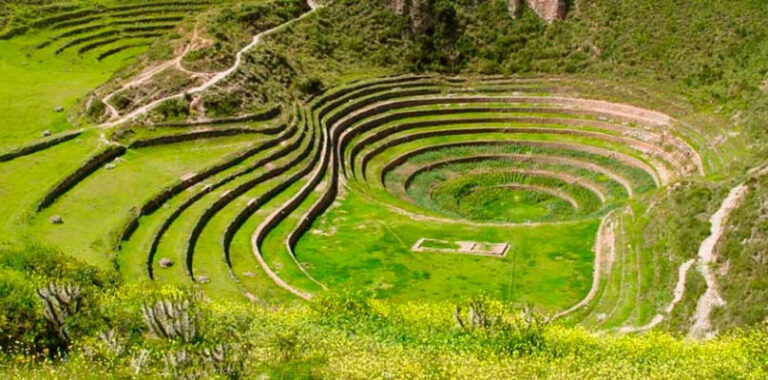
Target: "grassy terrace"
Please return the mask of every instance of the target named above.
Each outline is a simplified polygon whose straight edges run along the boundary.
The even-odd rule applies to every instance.
[[[223,300],[244,295],[265,302],[290,299],[290,293],[308,298],[326,289],[367,289],[383,297],[402,301],[419,299],[458,300],[478,292],[509,301],[530,303],[547,312],[567,309],[590,291],[597,227],[611,210],[622,214],[623,204],[678,176],[697,174],[696,160],[682,164],[697,154],[693,147],[656,121],[665,119],[642,110],[616,106],[615,115],[604,104],[567,98],[546,90],[548,83],[525,80],[490,80],[481,87],[432,77],[403,76],[353,83],[315,97],[288,123],[298,131],[276,135],[282,141],[172,197],[155,212],[141,219],[137,230],[123,246],[119,256],[136,279],[146,276],[145,259],[151,256],[154,281],[183,285],[193,279]],[[571,318],[593,326],[616,326],[647,321],[648,315],[627,311],[606,313],[598,310],[639,305],[611,293],[611,287],[632,291],[629,271],[648,270],[614,247],[612,266],[601,269],[605,278],[594,303]],[[433,252],[415,252],[410,249],[419,238],[509,244],[509,254],[499,259]],[[167,269],[158,267],[159,258],[171,258],[177,265]],[[646,308],[655,308],[656,302],[648,299]],[[508,205],[505,211],[489,205]],[[473,271],[455,271],[470,266]]]
[[[36,19],[24,20],[17,18],[0,36],[10,40],[38,59],[53,55],[65,60],[82,60],[91,64],[95,61],[109,60],[124,63],[129,57],[134,58],[143,51],[157,39],[172,32],[190,15],[204,10],[213,4],[207,1],[193,2],[178,2],[158,1],[158,2],[126,4],[100,4],[92,7],[87,4],[75,5],[78,9],[63,12],[54,10],[41,10]]]
[[[88,172],[40,213],[17,213],[29,236],[50,237],[63,249],[79,251],[94,262],[117,265],[126,281],[182,285],[195,283],[216,299],[278,303],[313,297],[329,289],[363,289],[399,302],[414,300],[459,301],[476,293],[502,300],[530,304],[539,310],[553,313],[567,309],[588,298],[565,319],[598,328],[615,328],[646,323],[669,297],[639,300],[638,294],[649,285],[642,275],[653,268],[621,238],[628,205],[640,205],[647,194],[676,179],[703,174],[706,161],[684,135],[675,133],[677,124],[670,116],[627,105],[573,97],[562,81],[531,78],[448,78],[409,75],[357,81],[328,90],[268,121],[156,126],[124,126],[108,136],[128,151]],[[412,248],[421,238],[447,242],[449,247],[468,241],[483,244],[506,244],[506,255],[497,258]],[[10,161],[14,165],[79,147],[82,161],[105,149],[95,130],[30,155]],[[598,249],[603,260],[597,268],[601,281],[595,286],[592,279]],[[65,224],[50,224],[53,215],[61,216]],[[161,259],[174,262],[169,268],[160,266]],[[666,270],[670,284],[674,270]],[[33,205],[40,195],[28,199]]]
[[[412,243],[418,238],[410,234],[404,234],[409,237],[405,239],[397,232],[392,232],[390,228],[385,228],[384,231],[371,232],[371,227],[364,220],[382,220],[378,215],[374,217],[367,213],[362,216],[355,214],[361,214],[361,212],[354,213],[344,207],[355,209],[353,205],[347,205],[348,201],[346,197],[340,205],[334,207],[327,218],[324,217],[322,222],[318,224],[324,228],[314,228],[306,238],[307,243],[301,244],[297,250],[300,257],[304,257],[303,253],[305,249],[309,252],[306,261],[313,268],[324,268],[328,266],[327,261],[333,260],[329,257],[337,255],[326,255],[322,260],[318,259],[312,260],[313,255],[320,257],[322,251],[329,249],[329,245],[322,245],[321,240],[333,239],[334,244],[338,244],[345,241],[342,234],[343,229],[335,225],[341,223],[345,226],[347,230],[358,230],[368,232],[366,233],[354,233],[358,241],[354,247],[341,249],[342,252],[349,252],[350,257],[359,257],[360,252],[375,252],[374,257],[393,257],[392,245],[399,246],[402,254],[408,251]],[[653,187],[653,181],[649,182],[649,173],[643,171],[639,167],[650,168],[654,169],[654,165],[663,165],[667,168],[674,168],[678,162],[673,156],[664,154],[659,152],[659,156],[672,160],[672,163],[650,160],[647,156],[625,148],[620,144],[610,144],[600,143],[594,140],[578,139],[565,139],[572,145],[589,145],[601,147],[605,151],[621,152],[634,159],[634,161],[628,158],[622,161],[643,163],[645,165],[628,166],[625,162],[615,161],[615,157],[608,155],[601,156],[588,152],[570,152],[570,155],[565,154],[567,158],[591,156],[592,160],[601,160],[626,173],[622,178],[625,184],[631,183],[631,187],[636,191],[643,192]],[[510,107],[509,103],[497,103],[490,106],[485,110],[472,109],[462,113],[460,109],[458,113],[442,117],[425,115],[425,111],[439,115],[441,110],[449,109],[456,110],[456,105],[450,108],[415,106],[411,109],[398,110],[403,116],[399,116],[392,112],[382,111],[382,119],[389,118],[385,121],[379,122],[372,128],[364,126],[359,129],[369,132],[378,128],[382,130],[390,128],[396,132],[388,132],[396,137],[399,134],[408,137],[408,132],[400,132],[411,128],[401,128],[400,125],[411,123],[415,125],[422,123],[426,123],[448,119],[453,124],[454,119],[459,126],[463,117],[470,119],[480,116],[493,117],[498,117],[499,110],[493,108],[503,106]],[[391,278],[393,274],[382,275],[376,276],[376,272],[373,268],[381,269],[381,265],[387,265],[373,258],[369,264],[370,269],[364,270],[367,267],[359,266],[355,267],[355,270],[345,270],[347,265],[343,259],[337,259],[341,262],[330,267],[331,270],[340,270],[344,267],[344,272],[337,272],[339,277],[353,276],[355,282],[361,282],[365,287],[376,291],[385,296],[390,295],[399,294],[399,291],[390,289],[399,287],[393,285],[388,281],[381,279],[387,277]],[[368,109],[378,107],[375,105],[369,105],[378,102],[385,102],[393,103],[392,99],[396,99],[397,96],[390,94],[397,91],[392,85],[388,84],[380,87],[383,93],[381,94],[372,93],[372,90],[359,91],[360,94],[366,95],[359,100],[362,105],[356,107],[354,104],[347,104],[344,109],[331,114],[330,120],[335,121],[342,120],[339,124],[343,124],[343,116],[333,116],[336,115],[344,115],[349,114],[354,115],[357,107],[361,108],[368,107]],[[397,200],[398,196],[387,195],[387,190],[373,180],[373,183],[359,186],[354,185],[350,188],[349,199],[357,192],[362,191],[366,193],[374,192],[363,197],[358,196],[352,199],[366,199],[370,202],[371,198],[380,200],[384,199],[386,203],[393,203],[400,207],[409,209],[403,201]],[[355,156],[359,153],[364,155],[367,148],[363,145],[375,141],[379,144],[387,144],[380,139],[386,134],[375,134],[371,132],[370,137],[366,139],[365,135],[358,132],[354,133],[355,137],[345,139],[345,132],[341,132],[341,141],[351,142],[349,146],[342,146],[340,151],[352,151],[352,157],[348,159],[348,162],[355,162]],[[433,139],[426,139],[409,143],[411,147],[432,146],[443,144],[448,140],[442,138],[436,137]],[[408,83],[404,92],[407,100],[409,96],[416,98],[413,94],[417,91],[436,93],[444,92],[446,90],[430,91],[427,86],[418,91],[419,86],[411,83]],[[525,110],[525,105],[515,104],[519,109],[510,112],[516,112],[525,117],[537,116],[541,117],[541,110],[534,110],[537,112],[531,112],[535,106],[531,107],[531,111]],[[550,154],[559,152],[561,159],[563,155],[562,150],[554,149],[545,146],[543,150],[537,150],[536,153],[543,156]],[[452,295],[449,296],[441,291],[436,291],[431,294],[436,297],[455,297],[462,293],[453,289],[445,292]],[[552,124],[552,117],[568,118],[562,114],[558,114],[553,110],[546,110],[547,114],[543,115],[545,118],[549,118],[548,122]],[[383,237],[382,233],[389,235],[390,233],[398,243],[396,244],[382,244]],[[365,122],[365,117],[378,117],[379,113],[371,113],[354,120],[355,125],[363,125]],[[409,150],[406,148],[392,152],[387,152],[386,156],[392,159]],[[580,174],[587,176],[596,176],[597,174],[588,170],[582,169],[585,167],[589,168],[589,165],[583,165]],[[688,145],[681,140],[677,140],[672,144],[685,149],[691,149]],[[430,283],[431,274],[427,271],[426,273],[421,273],[423,283]],[[450,175],[457,176],[461,176],[461,170],[446,174],[436,174],[437,177],[449,177]],[[614,130],[619,130],[619,134],[622,127],[626,129],[629,125],[626,123],[618,123],[613,126]],[[503,292],[500,291],[498,286],[489,285],[494,295],[498,295]],[[410,223],[406,223],[406,230],[412,230],[416,228],[415,224],[412,220]],[[315,276],[323,282],[323,278],[328,278],[330,282],[334,276],[322,275]],[[485,140],[494,140],[495,135],[484,134]],[[435,131],[442,131],[449,127],[440,127],[436,126],[431,128]],[[351,168],[353,164],[350,164],[350,169],[347,173],[357,173],[363,171],[359,169],[354,171]],[[394,277],[399,277],[398,284],[403,282],[402,277],[407,277],[401,273]],[[456,148],[445,157],[456,157]],[[457,142],[466,141],[466,138],[457,137],[452,140]],[[383,164],[389,162],[386,157],[380,160],[381,164],[373,164],[374,166]],[[332,223],[326,219],[337,218],[342,222]],[[591,128],[587,127],[588,131],[605,130],[605,128]],[[377,178],[380,174],[366,176],[367,180],[372,181],[370,178]],[[439,160],[441,156],[438,152],[435,152],[434,160]],[[489,289],[482,285],[477,284],[475,289]],[[505,141],[510,139],[499,136],[495,140]],[[480,278],[490,278],[487,273],[481,273]],[[592,121],[597,124],[605,122],[596,118]],[[615,182],[612,189],[616,190],[621,186]],[[424,213],[424,210],[419,210],[410,208],[411,211]],[[512,296],[507,293],[508,297],[518,300],[523,299]],[[558,128],[566,129],[572,126],[568,125],[564,125]],[[582,126],[589,125],[589,116],[586,123],[581,124]],[[637,133],[648,133],[648,130],[641,130]],[[356,143],[362,145],[362,149],[357,149]],[[488,163],[481,162],[478,166],[485,165],[487,167]],[[400,219],[410,219],[399,214]],[[373,168],[373,172],[380,173],[380,170]],[[436,260],[439,262],[441,258],[432,259],[433,264]],[[483,126],[485,127],[488,120],[483,120]],[[528,121],[530,126],[535,125],[533,121]],[[494,93],[503,92],[501,89],[497,89]],[[582,114],[577,118],[582,119],[586,115]],[[534,302],[531,298],[526,297],[524,299]],[[366,204],[363,209],[370,207],[370,204]],[[391,215],[383,220],[391,220]],[[592,224],[590,228],[596,228],[596,224]],[[319,269],[321,273],[329,269]],[[447,281],[438,281],[437,283],[442,284]],[[520,138],[516,138],[510,142],[520,140]],[[463,127],[469,127],[472,124],[468,124]],[[365,114],[365,110],[358,113]],[[430,183],[430,181],[425,180],[424,183]],[[377,226],[379,230],[382,230],[381,226]],[[342,238],[335,238],[338,234]],[[438,255],[438,257],[443,257],[446,255]],[[588,245],[591,240],[586,240]],[[380,190],[372,190],[378,187]],[[445,239],[445,236],[437,235]],[[412,274],[411,277],[419,277]],[[414,288],[409,287],[412,292]],[[396,177],[393,182],[397,182]],[[426,215],[431,214],[426,211]],[[442,276],[441,280],[446,280]],[[397,190],[388,189],[396,192]],[[455,259],[453,256],[449,259]],[[387,245],[386,249],[382,248]],[[504,116],[508,116],[506,112]],[[391,187],[387,184],[387,188]],[[344,257],[343,253],[340,257]],[[586,288],[582,286],[582,290]],[[420,294],[424,294],[423,290]],[[353,120],[355,116],[351,117]]]

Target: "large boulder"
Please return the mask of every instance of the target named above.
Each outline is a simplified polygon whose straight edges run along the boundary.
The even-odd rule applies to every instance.
[[[210,282],[210,278],[208,276],[202,275],[200,275],[196,277],[197,282],[202,284],[206,284]]]

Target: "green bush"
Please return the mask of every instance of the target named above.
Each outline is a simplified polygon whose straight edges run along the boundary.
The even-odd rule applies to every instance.
[[[103,116],[106,106],[104,102],[100,99],[94,98],[88,107],[86,111],[87,117],[91,120],[99,120]]]
[[[314,76],[306,78],[299,83],[299,89],[303,94],[307,95],[311,95],[316,94],[324,90],[325,86],[323,82],[320,78]]]
[[[0,250],[0,310],[4,310],[0,317],[0,345],[4,352],[22,352],[32,356],[41,355],[50,357],[61,353],[66,349],[69,342],[63,340],[54,326],[47,322],[43,312],[43,305],[35,291],[52,283],[71,283],[86,290],[83,313],[69,321],[72,331],[78,336],[95,328],[101,321],[93,318],[95,293],[96,289],[102,290],[114,287],[118,282],[116,275],[105,273],[93,266],[82,263],[43,247],[30,246],[22,249]]]
[[[157,114],[164,120],[176,120],[185,119],[190,115],[189,102],[185,99],[170,99],[159,104],[154,111]]]
[[[124,110],[131,106],[133,102],[131,99],[123,95],[118,93],[110,99],[111,102],[117,110]]]
[[[242,98],[237,94],[227,93],[223,93],[212,96],[207,96],[203,102],[206,111],[206,115],[210,117],[223,117],[236,115],[240,109],[243,102]]]
[[[25,273],[7,268],[0,268],[0,315],[0,349],[6,353],[20,352],[32,355],[45,354],[58,346],[57,337],[49,331],[37,298],[35,294],[34,284]]]

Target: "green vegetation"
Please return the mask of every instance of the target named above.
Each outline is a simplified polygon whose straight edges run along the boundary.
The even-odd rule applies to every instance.
[[[64,3],[41,1],[0,3],[0,213],[0,373],[9,378],[136,377],[205,378],[766,378],[766,216],[765,111],[768,74],[764,2],[643,0],[569,1],[568,18],[547,24],[528,6],[513,18],[507,1],[389,0],[132,1],[80,0]]]
[[[559,377],[572,378],[598,375],[634,378],[690,378],[695,371],[697,377],[763,377],[766,372],[765,329],[729,334],[707,342],[689,344],[662,333],[639,336],[597,337],[581,329],[567,328],[546,323],[537,315],[480,297],[454,310],[450,304],[414,302],[395,306],[354,293],[322,298],[310,305],[279,309],[206,300],[193,291],[165,287],[154,290],[113,282],[108,274],[43,249],[32,247],[17,251],[2,251],[0,266],[4,274],[1,299],[4,305],[37,304],[33,286],[54,281],[79,288],[82,306],[66,321],[72,345],[62,345],[54,326],[34,307],[28,308],[23,321],[33,324],[24,332],[8,331],[3,324],[3,335],[16,337],[15,347],[2,349],[3,361],[14,365],[3,369],[4,375],[11,378],[134,377],[203,377],[250,378],[264,375],[273,378],[366,378],[388,376],[399,378],[439,375],[454,378],[489,376]],[[160,312],[154,308],[158,301],[166,302],[190,321],[178,325],[175,333],[167,334],[147,322],[156,319]],[[55,359],[34,362],[40,356]],[[68,360],[54,360],[64,354]],[[470,320],[467,311],[477,316]]]
[[[530,303],[546,312],[569,306],[589,290],[593,255],[591,251],[597,222],[531,227],[527,226],[509,227],[474,226],[460,223],[415,223],[356,195],[350,194],[339,207],[332,210],[317,223],[315,227],[297,247],[302,263],[319,280],[331,288],[365,289],[382,298],[389,298],[398,301],[436,300],[458,302],[478,294],[485,294],[499,300],[523,304]],[[450,241],[505,242],[511,246],[505,258],[476,257],[471,255],[424,252],[412,252],[411,248],[420,237]]]

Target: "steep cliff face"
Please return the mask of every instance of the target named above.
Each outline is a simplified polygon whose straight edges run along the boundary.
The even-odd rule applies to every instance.
[[[523,4],[527,5],[543,19],[548,22],[552,22],[556,20],[561,20],[565,18],[567,13],[567,4],[565,0],[508,0],[508,9],[512,17],[519,17]]]

